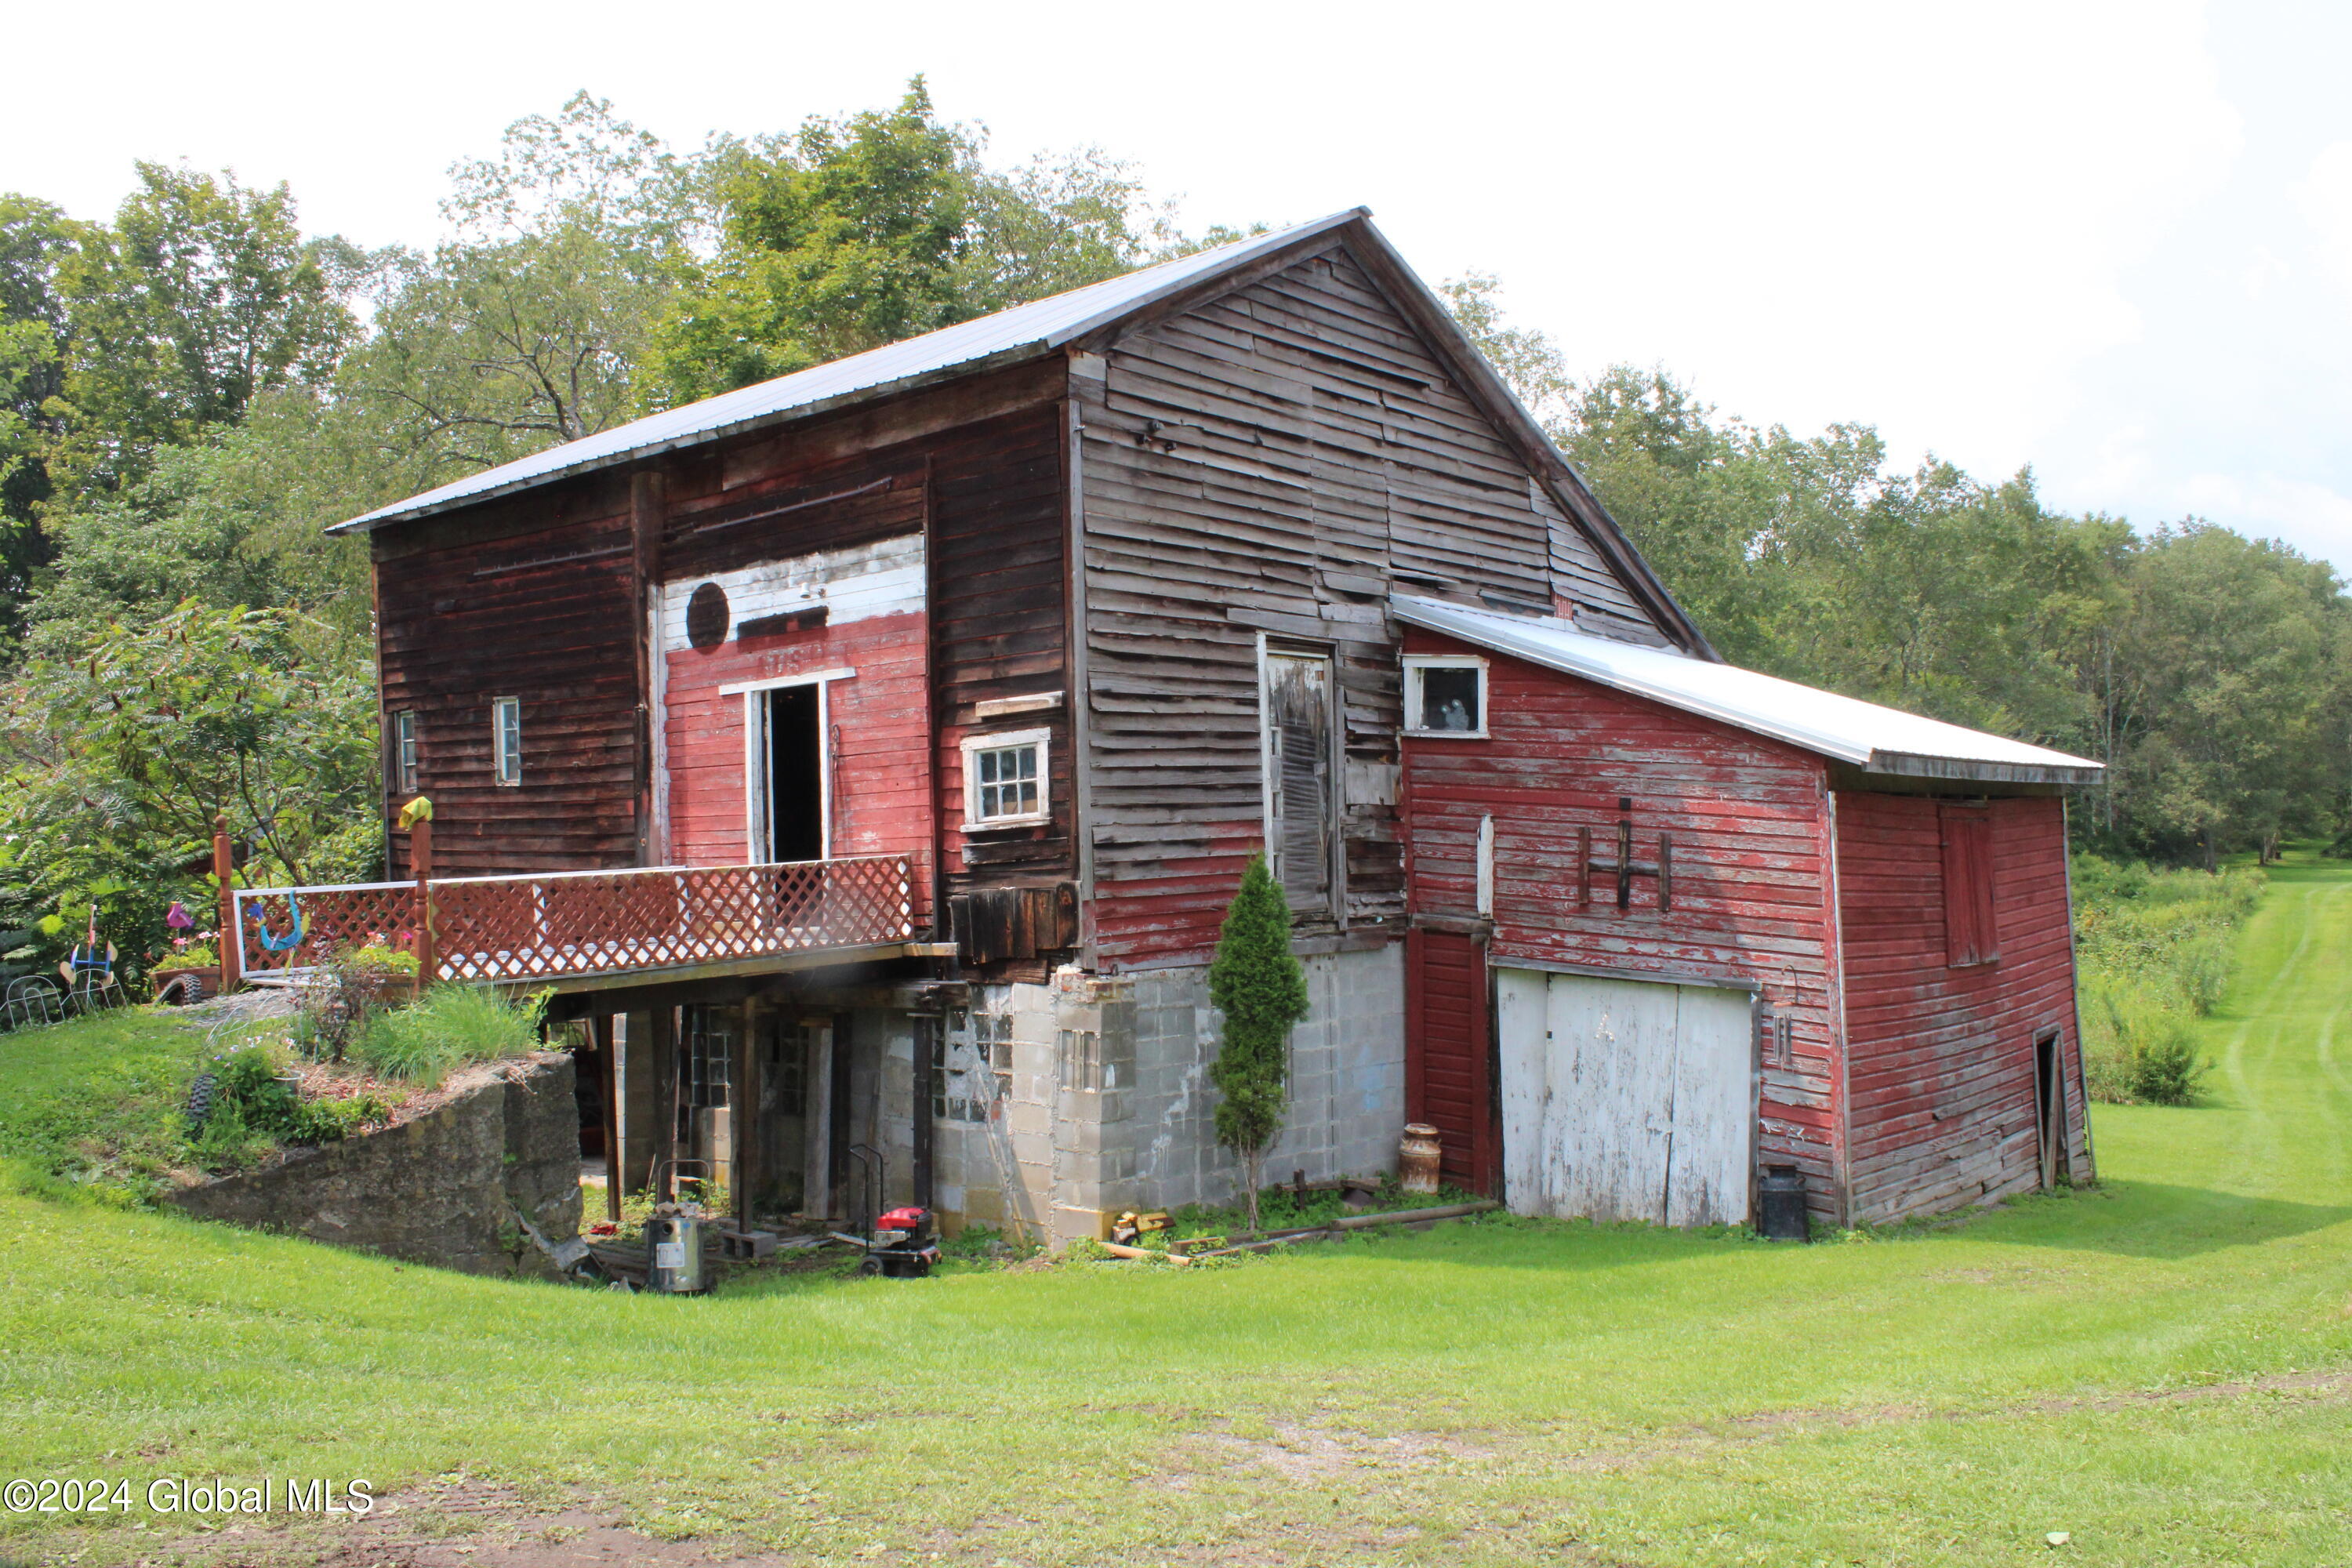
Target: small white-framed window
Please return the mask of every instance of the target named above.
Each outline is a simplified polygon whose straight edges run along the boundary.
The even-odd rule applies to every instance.
[[[493,755],[496,784],[503,785],[520,784],[521,777],[521,733],[519,697],[499,697],[492,700]]]
[[[1460,739],[1488,739],[1488,687],[1486,660],[1475,656],[1407,655],[1404,658],[1404,727],[1407,733]]]
[[[419,786],[417,716],[414,710],[402,710],[393,714],[393,763],[394,793],[403,796],[414,795]]]
[[[961,742],[966,791],[965,823],[966,829],[1044,823],[1049,819],[1048,759],[1049,730],[1038,729],[969,736]]]

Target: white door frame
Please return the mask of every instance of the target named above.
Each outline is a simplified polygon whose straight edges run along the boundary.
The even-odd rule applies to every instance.
[[[743,698],[744,763],[747,862],[764,864],[772,859],[769,802],[770,755],[767,695],[777,690],[814,685],[817,689],[820,802],[820,858],[831,858],[834,791],[829,688],[832,681],[855,678],[855,668],[836,668],[720,686],[719,696]]]

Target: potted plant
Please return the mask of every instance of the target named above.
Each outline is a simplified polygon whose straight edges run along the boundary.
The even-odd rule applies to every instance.
[[[194,1003],[217,994],[219,983],[219,959],[214,931],[194,931],[193,920],[181,901],[174,900],[167,912],[166,923],[173,931],[170,951],[149,972],[156,1001],[181,1004]]]

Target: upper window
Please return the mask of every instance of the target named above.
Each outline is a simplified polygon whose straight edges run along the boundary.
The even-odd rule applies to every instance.
[[[1293,913],[1318,919],[1335,912],[1339,885],[1340,810],[1332,660],[1328,656],[1268,649],[1264,660],[1263,736],[1268,847],[1272,874],[1285,889]]]
[[[414,795],[418,787],[418,749],[416,714],[412,710],[403,710],[393,714],[393,766],[394,793],[403,795]]]
[[[1047,760],[1049,731],[1038,730],[970,736],[963,741],[967,827],[1034,824],[1047,821],[1050,810]]]
[[[496,783],[504,785],[519,784],[521,777],[521,741],[519,698],[501,697],[492,700],[493,752]]]
[[[1407,655],[1404,660],[1405,728],[1408,733],[1484,739],[1487,734],[1486,661],[1475,656],[1436,656]]]
[[[1986,808],[1947,804],[1940,810],[1948,964],[1955,967],[1993,963],[1999,960],[1992,847],[1992,818]]]

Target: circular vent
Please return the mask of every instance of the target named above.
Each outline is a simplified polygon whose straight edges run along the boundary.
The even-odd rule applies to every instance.
[[[694,590],[687,608],[686,626],[689,643],[695,649],[707,650],[715,647],[726,640],[730,623],[730,605],[725,591],[716,583],[705,582]]]

